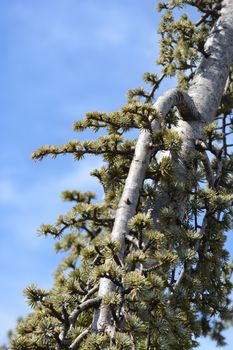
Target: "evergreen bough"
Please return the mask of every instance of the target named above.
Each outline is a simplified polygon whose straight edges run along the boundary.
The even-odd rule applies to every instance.
[[[55,250],[67,253],[54,273],[54,286],[49,290],[44,290],[35,285],[28,286],[24,292],[32,311],[28,316],[19,320],[16,328],[10,335],[10,350],[89,349],[134,350],[187,350],[198,346],[198,337],[209,335],[220,345],[226,344],[222,332],[233,320],[233,310],[230,297],[232,286],[231,278],[233,265],[225,246],[226,232],[232,229],[233,173],[232,135],[233,131],[233,5],[230,0],[171,0],[159,3],[158,9],[163,12],[159,30],[161,34],[159,63],[162,74],[146,73],[143,78],[149,89],[140,87],[129,91],[127,104],[114,113],[92,112],[74,124],[74,130],[78,132],[89,129],[95,132],[102,130],[101,136],[94,141],[71,141],[61,146],[45,145],[33,153],[32,158],[38,161],[49,155],[53,158],[60,154],[71,153],[76,161],[89,154],[102,156],[104,163],[101,169],[94,169],[91,175],[98,179],[104,190],[104,200],[99,203],[95,201],[95,194],[90,192],[66,191],[62,194],[62,199],[73,203],[72,210],[59,217],[54,225],[45,224],[38,230],[41,235],[51,235],[56,238]],[[175,76],[179,86],[156,99],[155,95],[164,78]],[[193,8],[199,13],[199,19],[194,23],[182,9],[186,6]],[[132,140],[127,132],[136,129],[140,130],[139,140]],[[203,81],[208,79],[209,89],[203,88]],[[173,14],[178,8],[182,14],[179,18]]]

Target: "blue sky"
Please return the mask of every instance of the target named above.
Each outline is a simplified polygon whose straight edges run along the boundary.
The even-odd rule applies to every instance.
[[[42,162],[35,163],[30,160],[30,153],[45,143],[60,144],[77,137],[82,139],[92,136],[87,134],[74,134],[71,127],[74,121],[84,116],[85,112],[95,110],[114,111],[124,103],[127,90],[141,85],[143,72],[157,70],[154,63],[158,55],[158,37],[156,33],[159,18],[154,10],[156,1],[151,0],[47,0],[0,0],[0,43],[1,47],[0,64],[1,75],[0,90],[1,119],[3,127],[0,142],[2,152],[0,156],[1,168],[0,176],[1,242],[0,266],[1,276],[0,301],[0,344],[5,338],[5,334],[8,329],[14,327],[16,318],[27,313],[28,309],[21,291],[29,284],[33,282],[44,288],[49,288],[52,283],[52,274],[60,258],[53,251],[54,240],[37,237],[36,232],[41,223],[53,223],[58,215],[65,212],[69,206],[59,200],[60,192],[66,189],[93,190],[102,195],[97,182],[88,175],[91,169],[98,167],[100,163],[100,158],[88,158],[80,163],[75,162],[69,157],[60,157],[55,160],[47,159]],[[214,349],[215,345],[204,339],[200,349]],[[233,346],[232,331],[228,331],[228,350]],[[167,82],[163,89],[171,87],[171,82]]]

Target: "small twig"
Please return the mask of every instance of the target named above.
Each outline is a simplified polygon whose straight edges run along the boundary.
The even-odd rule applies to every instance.
[[[206,177],[209,184],[209,187],[212,188],[213,188],[214,184],[214,178],[212,169],[210,161],[208,156],[206,152],[203,152],[202,157],[202,162],[206,173]]]
[[[50,309],[51,314],[61,322],[64,323],[65,321],[65,319],[61,316],[59,312],[57,311],[56,310],[50,302],[49,304],[46,302],[42,302],[42,305],[48,309],[49,311]]]
[[[210,15],[206,13],[205,15],[201,16],[201,17],[195,24],[196,27],[200,26],[209,16]]]
[[[165,264],[165,262],[161,263],[160,263],[152,266],[148,268],[143,268],[142,272],[145,273],[151,272],[157,269]]]
[[[87,336],[91,329],[91,327],[89,327],[83,331],[73,342],[70,346],[70,349],[72,350],[76,350],[85,337]]]
[[[126,239],[126,240],[130,242],[138,249],[139,248],[139,244],[137,239],[134,237],[128,234],[127,233],[125,237]]]
[[[69,317],[69,321],[71,325],[73,325],[77,318],[79,314],[80,314],[84,311],[90,308],[94,307],[98,307],[100,304],[102,299],[101,297],[97,297],[92,299],[87,300],[82,303],[75,309],[73,311]]]
[[[122,261],[118,255],[117,254],[113,254],[113,258],[117,265],[123,268],[124,268],[124,265]]]
[[[90,289],[84,298],[83,297],[82,303],[89,299],[90,296],[94,294],[94,293],[98,291],[99,286],[97,285],[96,285],[91,289]]]

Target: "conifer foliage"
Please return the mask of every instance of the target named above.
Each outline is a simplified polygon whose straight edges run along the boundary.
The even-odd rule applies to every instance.
[[[233,265],[225,245],[227,231],[232,230],[233,174],[232,136],[233,132],[233,5],[231,0],[172,0],[159,3],[158,8],[162,15],[159,31],[161,35],[159,63],[162,74],[146,73],[143,79],[149,88],[136,88],[128,92],[128,101],[121,109],[112,113],[95,112],[87,113],[85,118],[74,123],[74,130],[78,132],[89,129],[95,132],[101,131],[101,136],[94,141],[71,141],[61,146],[45,145],[33,153],[32,158],[38,161],[49,155],[54,158],[58,155],[70,153],[78,161],[87,155],[102,155],[104,166],[91,172],[103,187],[105,195],[103,202],[96,202],[94,192],[65,191],[62,195],[63,200],[73,203],[72,210],[59,217],[54,225],[44,223],[39,230],[41,235],[52,235],[56,240],[55,250],[67,253],[55,272],[52,290],[44,290],[35,285],[28,286],[24,292],[32,311],[28,316],[20,320],[10,340],[12,350],[78,349],[145,350],[186,350],[195,348],[201,335],[209,335],[220,345],[224,345],[223,331],[230,323],[233,317],[233,310],[230,298],[232,287],[231,277]],[[159,97],[154,97],[162,81],[176,76],[178,86]],[[139,129],[140,135],[137,141],[128,137],[128,131]],[[190,8],[200,16],[194,23],[188,15]]]

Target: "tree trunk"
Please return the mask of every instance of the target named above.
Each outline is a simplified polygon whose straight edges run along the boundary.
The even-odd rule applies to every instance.
[[[182,137],[183,142],[181,151],[178,159],[175,159],[175,169],[176,181],[180,183],[186,183],[190,165],[188,160],[191,155],[195,153],[195,141],[203,139],[203,128],[214,120],[224,89],[229,72],[230,67],[233,61],[233,0],[224,0],[220,17],[214,26],[206,42],[205,47],[206,57],[202,58],[196,72],[188,92],[188,96],[178,90],[174,90],[170,91],[159,98],[155,105],[156,110],[164,117],[172,107],[176,106],[179,111],[180,117],[178,125],[176,129]],[[142,131],[138,140],[135,153],[126,182],[122,197],[116,212],[114,227],[112,233],[112,239],[120,243],[121,247],[120,257],[124,257],[125,249],[125,236],[128,231],[128,221],[135,213],[136,208],[139,196],[139,192],[150,160],[151,148],[151,136],[149,132]],[[168,205],[169,201],[167,194],[159,184],[155,184],[155,190],[157,193],[157,198],[156,203],[150,203],[147,208],[152,210],[152,216],[158,228],[160,224],[158,214],[161,208]],[[111,335],[112,329],[110,321],[110,313],[107,307],[103,307],[96,312],[94,318],[93,329],[103,330],[104,328]],[[99,293],[99,297],[103,297],[108,293],[115,290],[116,287],[112,281],[106,278],[102,278],[100,282]],[[187,200],[187,195],[184,195],[182,207],[176,200],[172,204],[178,218],[184,214],[184,207]],[[153,121],[152,126],[153,130],[159,129],[160,125],[159,121]]]

